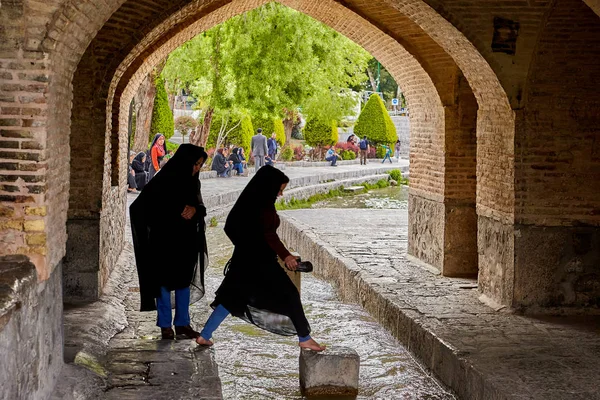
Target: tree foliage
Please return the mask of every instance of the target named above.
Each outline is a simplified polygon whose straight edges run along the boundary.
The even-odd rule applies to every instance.
[[[154,105],[150,133],[151,131],[150,137],[153,137],[156,133],[160,133],[164,135],[167,140],[174,135],[174,120],[172,112],[169,106],[168,97],[165,87],[165,83],[163,78],[159,76],[155,81],[156,89],[156,95],[154,101]]]
[[[221,114],[217,114],[214,121],[211,125],[207,146],[211,148],[217,147],[217,145],[223,146],[228,145],[232,145],[236,147],[243,147],[246,154],[250,154],[250,145],[251,139],[254,134],[254,130],[251,118],[246,115],[231,121],[228,121],[224,129],[223,124],[223,117]],[[219,133],[221,133],[221,140],[218,144],[219,138]],[[226,133],[228,134],[224,137],[222,136]]]
[[[183,115],[176,118],[174,122],[175,129],[180,132],[183,137],[189,134],[192,129],[196,128],[198,124],[196,120],[190,116]]]
[[[338,140],[337,122],[333,120],[328,123],[317,119],[310,119],[304,129],[304,136],[308,145],[317,147],[328,146],[336,144]]]
[[[171,53],[162,74],[172,87],[187,89],[198,99],[201,107],[212,107],[217,110],[240,110],[254,116],[258,115],[281,118],[288,117],[289,113],[302,108],[303,114],[324,120],[337,120],[348,114],[355,103],[347,94],[349,87],[358,85],[365,80],[365,72],[370,55],[360,47],[330,28],[301,13],[276,3],[269,3],[234,18],[199,35]],[[273,131],[269,126],[263,126],[266,135]],[[254,127],[261,127],[254,118]]]
[[[395,127],[388,113],[382,100],[377,94],[372,94],[361,112],[354,128],[354,133],[361,138],[366,135],[368,140],[375,144],[386,144],[391,146],[397,141],[397,135]]]
[[[276,119],[273,119],[274,131],[276,135],[276,140],[278,144],[282,147],[285,146],[286,142],[286,137],[284,125],[282,120],[278,118],[274,118]]]

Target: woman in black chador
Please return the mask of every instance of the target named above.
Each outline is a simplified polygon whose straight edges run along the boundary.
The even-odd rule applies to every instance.
[[[242,193],[228,216],[225,226],[225,232],[235,246],[233,255],[228,264],[225,277],[217,291],[215,300],[211,305],[214,310],[196,341],[201,345],[213,345],[210,339],[214,331],[226,317],[230,313],[273,333],[289,336],[298,335],[300,347],[321,351],[325,349],[310,337],[310,327],[303,310],[298,290],[277,262],[278,255],[290,270],[295,270],[298,263],[282,243],[276,232],[280,222],[274,204],[276,199],[283,191],[289,181],[288,177],[276,168],[266,166],[259,169]]]
[[[146,186],[130,208],[131,221],[136,261],[140,287],[141,311],[158,311],[157,325],[161,328],[163,339],[174,339],[173,324],[177,335],[182,334],[195,339],[199,334],[190,327],[189,305],[204,296],[204,272],[206,264],[205,216],[206,212],[200,193],[199,171],[208,156],[203,148],[189,144],[182,144],[172,158]],[[171,312],[172,306],[171,291],[175,292],[174,298],[175,318],[173,322]]]

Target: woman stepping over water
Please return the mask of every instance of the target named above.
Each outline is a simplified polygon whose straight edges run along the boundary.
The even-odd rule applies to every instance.
[[[214,331],[230,313],[272,333],[288,336],[298,335],[300,347],[318,351],[326,349],[310,337],[310,327],[303,310],[298,290],[277,262],[278,255],[290,270],[296,270],[298,263],[286,248],[277,235],[276,231],[280,223],[275,207],[276,198],[281,195],[290,180],[282,171],[270,166],[261,167],[241,194],[227,218],[224,231],[235,246],[233,255],[226,268],[225,278],[216,292],[216,297],[211,306],[214,310],[196,341],[199,345],[213,346],[211,338]]]

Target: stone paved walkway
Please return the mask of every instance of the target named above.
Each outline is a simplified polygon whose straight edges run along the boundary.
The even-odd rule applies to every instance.
[[[463,399],[600,399],[600,317],[529,317],[495,311],[479,302],[475,280],[445,278],[426,267],[410,260],[406,254],[408,214],[405,210],[306,209],[284,212],[280,235],[305,258],[313,261],[317,273],[336,283],[344,300],[358,302],[375,317]]]

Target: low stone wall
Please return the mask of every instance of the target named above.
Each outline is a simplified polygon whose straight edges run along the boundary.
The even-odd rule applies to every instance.
[[[48,279],[38,284],[35,267],[25,255],[0,257],[0,353],[2,357],[0,364],[0,393],[3,399],[17,400],[22,399],[45,399],[50,396],[63,366],[62,287],[61,281],[62,269],[59,264]]]
[[[295,161],[291,162],[287,162],[279,163],[291,167],[325,167],[330,166],[331,163],[327,161]],[[337,165],[360,165],[360,161],[358,158],[354,160],[338,160]],[[370,163],[381,163],[384,159],[373,158],[369,158],[367,162]],[[401,159],[408,159],[408,153],[404,154],[403,155],[401,151]],[[393,156],[392,158],[393,163],[397,162]]]

